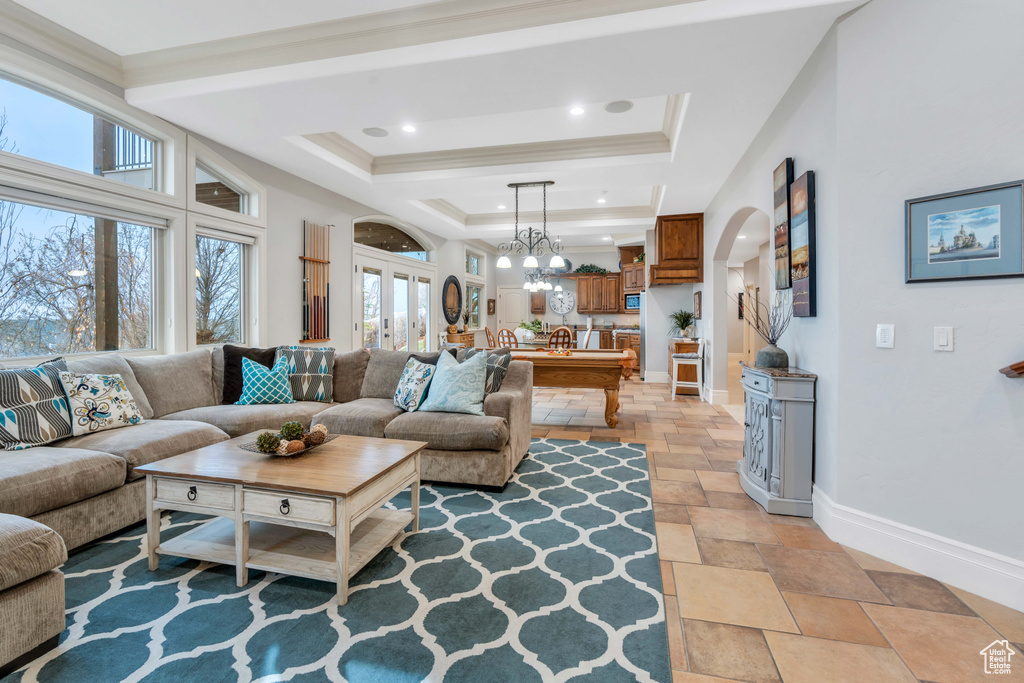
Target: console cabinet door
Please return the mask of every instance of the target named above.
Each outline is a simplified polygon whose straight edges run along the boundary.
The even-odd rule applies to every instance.
[[[751,480],[762,489],[768,490],[768,480],[771,474],[770,469],[772,427],[769,409],[769,398],[765,395],[748,390],[746,392],[745,411],[744,465]]]

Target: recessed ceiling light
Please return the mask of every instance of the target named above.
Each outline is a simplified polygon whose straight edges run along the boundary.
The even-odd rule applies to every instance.
[[[606,241],[611,241],[612,238],[610,236],[606,236],[602,238]]]
[[[498,210],[505,210],[506,208],[506,206],[504,205],[499,205],[497,206]]]
[[[606,203],[606,198],[602,197],[601,197],[597,199],[597,203],[602,204]]]
[[[388,136],[388,131],[382,128],[378,127],[370,127],[362,129],[362,132],[367,136],[380,138]]]
[[[405,132],[410,133],[416,132],[416,127],[411,124],[407,124],[402,126],[402,130]]]
[[[738,234],[737,239],[746,239],[746,236],[744,235],[739,235]]]
[[[606,112],[615,114],[624,113],[632,109],[634,105],[633,102],[626,100],[619,100],[608,103],[605,107]]]
[[[582,116],[585,112],[584,108],[579,106],[575,106],[570,109],[570,114],[574,116]]]

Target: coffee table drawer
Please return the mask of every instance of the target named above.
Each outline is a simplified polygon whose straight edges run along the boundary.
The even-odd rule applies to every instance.
[[[244,489],[242,509],[244,514],[255,515],[266,518],[273,518],[328,525],[334,525],[334,500],[328,498],[298,495],[282,492]]]
[[[234,509],[234,487],[230,485],[216,484],[178,479],[155,478],[155,497],[157,501],[184,504],[194,506],[230,510]]]

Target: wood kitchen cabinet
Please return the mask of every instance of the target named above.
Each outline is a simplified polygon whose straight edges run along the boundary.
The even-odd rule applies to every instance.
[[[576,296],[577,302],[577,309],[580,314],[593,313],[593,279],[589,276],[579,276],[576,278],[577,286],[577,292]]]
[[[609,274],[603,277],[604,297],[604,306],[601,312],[610,313],[616,313],[620,311],[622,307],[621,286],[621,279],[620,274]]]
[[[607,349],[609,350],[614,348],[614,344],[612,332],[611,330],[599,330],[600,338],[600,349]]]
[[[631,334],[619,334],[615,336],[615,348],[618,350],[632,349],[638,360],[640,358],[641,336],[639,333],[633,333]]]
[[[645,291],[645,275],[643,262],[635,264],[624,264],[621,271],[622,281],[622,288],[623,294],[628,294],[639,293]]]
[[[690,283],[703,283],[703,213],[662,216],[657,217],[655,232],[657,251],[657,262],[651,265],[650,285]]]
[[[544,315],[546,308],[546,296],[544,291],[530,293],[530,310],[531,314]]]
[[[576,276],[577,288],[577,311],[581,314],[618,313],[622,308],[622,281],[619,273],[585,275],[583,274]]]
[[[605,311],[605,290],[603,276],[593,277],[589,278],[591,285],[591,301],[590,312],[598,312],[600,313]]]

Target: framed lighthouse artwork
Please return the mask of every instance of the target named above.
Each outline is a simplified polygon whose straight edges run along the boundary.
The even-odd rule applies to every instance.
[[[907,200],[905,208],[906,254],[906,283],[923,282],[1024,276],[1024,180]]]

